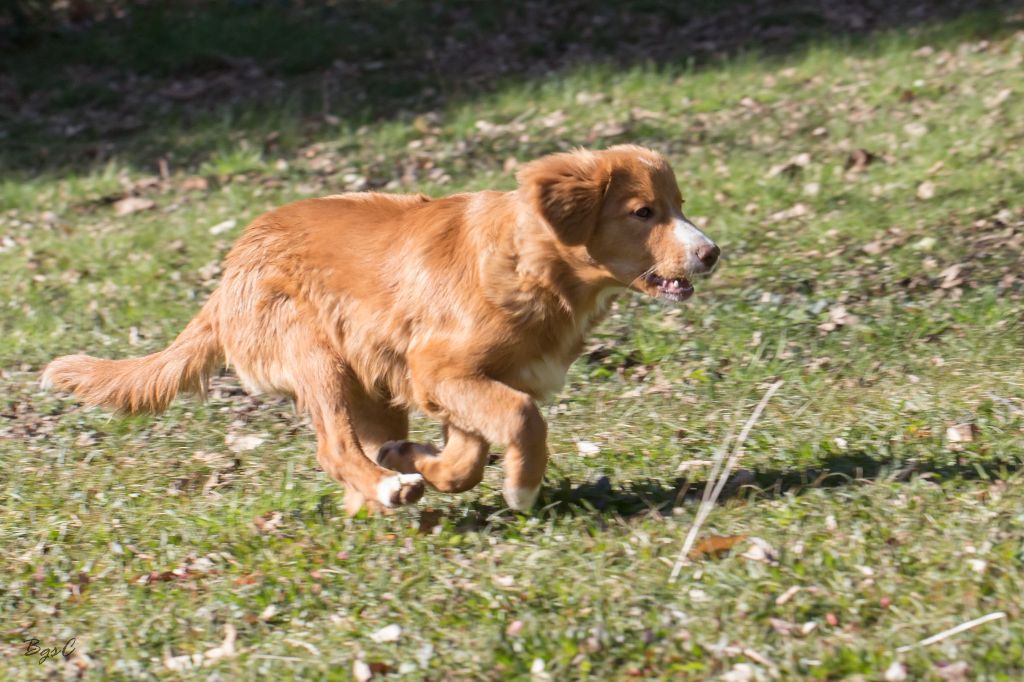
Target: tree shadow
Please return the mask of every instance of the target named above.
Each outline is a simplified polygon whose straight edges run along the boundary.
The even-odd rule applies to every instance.
[[[744,53],[787,54],[818,41],[848,40],[882,31],[902,30],[967,16],[975,18],[955,30],[983,35],[1008,29],[1007,19],[1020,2],[940,0],[690,0],[585,0],[490,3],[471,0],[412,0],[261,3],[252,1],[140,3],[127,1],[67,4],[108,10],[31,18],[22,7],[41,3],[14,3],[0,13],[0,56],[9,68],[0,78],[0,132],[4,140],[0,172],[83,169],[116,157],[137,167],[155,169],[155,157],[179,152],[179,163],[194,164],[203,151],[161,133],[169,121],[186,130],[212,119],[230,117],[234,128],[256,127],[253,112],[295,119],[300,142],[336,134],[338,126],[415,116],[495,91],[510,82],[544,81],[554,74],[585,65],[649,65],[684,70]]]
[[[922,461],[879,460],[861,452],[848,455],[830,457],[817,466],[804,469],[739,470],[730,476],[717,503],[722,504],[739,499],[753,501],[777,498],[784,495],[799,495],[813,489],[842,487],[886,480],[902,482],[924,477],[934,481],[1000,479],[1024,470],[1024,461],[944,464]],[[593,481],[574,486],[568,479],[561,479],[556,486],[546,486],[538,503],[538,515],[545,517],[587,517],[600,527],[610,519],[635,519],[650,516],[671,515],[674,507],[699,505],[708,482],[680,476],[668,481],[646,480],[627,482],[617,487],[607,475]],[[477,501],[469,505],[456,524],[456,532],[475,531],[513,516],[509,510]]]

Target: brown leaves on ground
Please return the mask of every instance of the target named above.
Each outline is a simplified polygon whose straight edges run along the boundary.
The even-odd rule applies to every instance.
[[[224,627],[224,640],[220,645],[204,652],[188,655],[170,656],[169,652],[165,652],[164,663],[167,669],[173,671],[185,671],[211,665],[223,659],[232,658],[237,655],[235,644],[237,639],[237,632],[234,625],[227,623]]]
[[[139,212],[153,209],[157,204],[151,199],[140,197],[129,196],[114,202],[113,206],[116,215],[120,216],[124,216]]]
[[[734,535],[732,536],[709,536],[699,541],[688,554],[688,559],[695,560],[706,558],[717,559],[726,556],[734,547],[747,539],[747,535]]]
[[[846,172],[852,175],[862,173],[869,166],[878,160],[878,156],[867,150],[862,148],[858,148],[849,153],[844,168]]]

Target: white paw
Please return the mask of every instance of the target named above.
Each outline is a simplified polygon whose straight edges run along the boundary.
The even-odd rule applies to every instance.
[[[377,499],[384,507],[391,507],[407,503],[415,502],[422,494],[424,487],[424,480],[422,476],[418,474],[399,474],[381,479],[377,485]]]
[[[504,499],[510,508],[517,511],[525,511],[530,509],[534,504],[538,496],[540,490],[540,486],[532,488],[525,488],[511,487],[506,484],[503,490]]]

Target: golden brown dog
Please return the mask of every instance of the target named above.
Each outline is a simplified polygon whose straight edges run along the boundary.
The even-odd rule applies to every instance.
[[[682,200],[673,171],[659,154],[637,146],[617,146],[601,152],[578,151],[547,156],[522,167],[516,191],[466,193],[435,200],[424,196],[354,193],[296,202],[260,216],[249,226],[226,258],[221,285],[168,349],[140,358],[109,360],[77,355],[55,359],[44,372],[43,384],[74,392],[86,402],[133,413],[163,410],[180,390],[204,393],[208,377],[218,365],[231,364],[249,391],[289,394],[310,414],[318,436],[318,460],[327,473],[347,486],[347,508],[402,505],[420,499],[426,482],[440,491],[465,491],[480,482],[491,443],[506,447],[504,495],[509,507],[526,510],[535,502],[547,463],[546,425],[534,401],[558,391],[589,330],[607,310],[611,295],[626,287],[675,302],[691,296],[693,274],[708,272],[718,260],[719,247],[682,216]],[[447,435],[443,449],[406,442],[410,408],[417,408],[441,422]]]

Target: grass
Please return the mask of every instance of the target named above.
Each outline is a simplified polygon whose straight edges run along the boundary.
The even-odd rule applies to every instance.
[[[236,101],[196,115],[165,111],[97,163],[52,154],[33,173],[27,160],[55,141],[43,127],[22,129],[0,180],[0,288],[7,292],[0,318],[1,610],[5,679],[33,679],[69,672],[91,679],[351,678],[355,662],[407,679],[878,679],[897,662],[912,679],[1014,680],[1024,674],[1024,490],[1020,473],[1024,448],[1024,174],[1024,37],[1018,24],[970,18],[921,30],[827,43],[773,58],[739,57],[697,68],[682,64],[580,67],[384,118],[320,117],[308,102],[307,77],[292,71],[321,59],[317,40],[282,67],[285,98],[276,112]],[[514,185],[514,165],[557,148],[622,141],[651,145],[671,156],[692,216],[724,249],[724,265],[687,306],[671,307],[624,295],[548,410],[553,458],[539,510],[519,516],[502,509],[499,466],[470,494],[438,495],[386,518],[345,518],[341,490],[316,467],[311,430],[284,400],[245,397],[230,374],[219,378],[210,401],[180,400],[161,418],[117,418],[36,389],[39,369],[54,355],[83,351],[119,357],[163,348],[217,283],[216,265],[248,219],[289,199],[368,187],[437,194]],[[774,381],[785,380],[746,444],[740,483],[709,517],[701,537],[758,537],[772,549],[759,561],[742,539],[731,553],[695,560],[672,585],[668,573],[695,514],[707,467],[680,463],[708,459]],[[895,649],[995,610],[1008,616],[936,644],[898,654]],[[187,670],[176,659],[220,646],[227,625],[237,631],[236,654]],[[24,655],[26,639],[59,647],[76,636],[76,656],[43,661]],[[153,209],[118,216],[111,204],[129,194],[153,200]],[[259,446],[235,453],[224,435],[259,435]],[[845,168],[857,148],[877,157],[865,169]],[[169,56],[156,56],[152,74],[184,67]],[[373,639],[388,624],[401,627],[395,642]],[[417,436],[438,439],[436,426],[417,421]],[[968,442],[951,441],[950,427],[967,424]],[[73,112],[81,101],[69,85],[64,106]],[[176,151],[165,175],[155,174],[168,149]],[[950,677],[964,663],[971,677]]]

